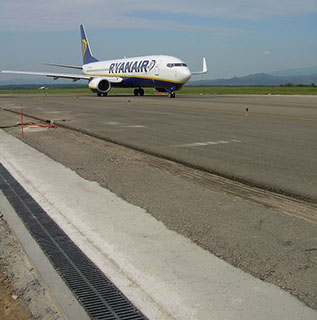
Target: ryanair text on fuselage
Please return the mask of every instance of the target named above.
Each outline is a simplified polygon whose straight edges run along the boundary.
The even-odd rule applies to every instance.
[[[112,63],[109,68],[109,74],[129,73],[138,72],[142,73],[142,72],[146,73],[151,71],[154,67],[156,63],[156,60],[141,60],[139,61],[131,61],[116,63]]]

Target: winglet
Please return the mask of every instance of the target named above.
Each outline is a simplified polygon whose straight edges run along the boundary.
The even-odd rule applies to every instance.
[[[203,57],[203,69],[202,73],[207,73],[208,69],[206,59],[207,58]]]
[[[83,25],[80,25],[81,37],[82,50],[83,60],[83,64],[86,64],[94,62],[98,62],[98,60],[92,56],[92,55],[89,44],[88,39],[85,32],[84,27]]]
[[[203,70],[199,72],[192,72],[191,74],[193,75],[198,74],[202,74],[207,73],[208,69],[206,59],[207,58],[203,57]]]

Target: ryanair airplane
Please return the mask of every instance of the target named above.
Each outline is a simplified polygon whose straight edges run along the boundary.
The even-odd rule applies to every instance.
[[[71,79],[75,82],[81,79],[88,80],[88,87],[99,96],[106,96],[112,87],[134,88],[134,96],[144,96],[144,88],[154,88],[160,92],[167,92],[170,98],[175,98],[175,91],[179,90],[190,79],[192,74],[202,74],[207,72],[207,66],[206,59],[203,57],[203,70],[200,72],[191,72],[185,63],[181,60],[175,57],[163,55],[156,55],[101,61],[97,60],[92,54],[86,34],[83,25],[80,26],[81,35],[83,62],[83,66],[75,66],[55,64],[47,64],[53,66],[77,69],[82,70],[82,75],[76,74],[52,73],[13,71],[0,71],[3,73],[33,75],[52,77],[55,80],[59,78],[66,78]]]

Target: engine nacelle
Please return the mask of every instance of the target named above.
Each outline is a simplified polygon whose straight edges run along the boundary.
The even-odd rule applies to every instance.
[[[101,93],[107,93],[111,88],[111,84],[107,79],[103,78],[94,78],[89,82],[88,87],[93,90],[96,90]]]

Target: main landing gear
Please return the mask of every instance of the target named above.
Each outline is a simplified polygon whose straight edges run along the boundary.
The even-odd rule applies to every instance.
[[[103,97],[107,96],[108,93],[105,93],[97,92],[97,96],[100,97],[101,96],[105,96]]]
[[[137,95],[144,96],[144,89],[140,88],[136,88],[135,90],[134,88],[134,96],[139,96]]]
[[[175,92],[169,92],[168,95],[169,98],[175,98]]]

